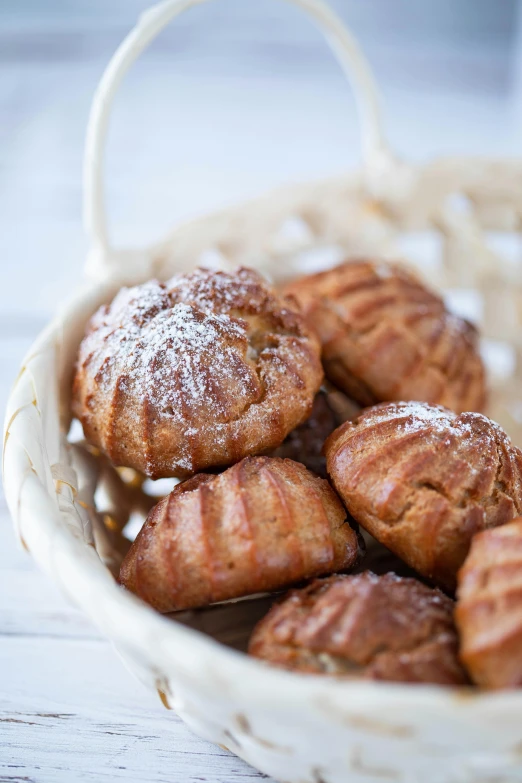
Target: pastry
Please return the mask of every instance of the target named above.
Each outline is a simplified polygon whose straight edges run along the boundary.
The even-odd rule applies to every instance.
[[[359,539],[344,508],[328,482],[314,475],[298,462],[268,457],[249,457],[218,475],[199,474],[179,485],[152,510],[121,567],[120,582],[160,611],[166,612],[200,606],[255,593],[280,589],[308,578],[351,568],[359,557]]]
[[[496,424],[481,414],[469,412],[458,415],[444,408],[416,402],[382,404],[366,410],[353,420],[342,425],[326,441],[327,470],[335,488],[352,516],[374,537],[418,572],[448,590],[455,589],[457,571],[466,557],[472,536],[481,530],[504,524],[522,513],[522,452],[512,444],[505,432]]]
[[[162,283],[154,280],[136,287],[121,289],[111,304],[101,307],[92,319],[80,348],[73,388],[73,412],[82,423],[86,439],[103,451],[115,464],[135,468],[150,477],[185,477],[207,467],[234,463],[247,455],[279,446],[288,433],[308,417],[323,377],[317,340],[303,320],[256,272],[241,267],[234,274],[200,269]]]
[[[484,369],[478,350],[478,334],[471,324],[447,311],[441,298],[430,291],[411,273],[397,265],[382,262],[359,261],[345,263],[333,269],[298,279],[285,288],[286,294],[296,299],[309,323],[316,331],[322,343],[322,357],[326,376],[339,388],[362,405],[372,405],[380,401],[418,400],[442,404],[458,412],[469,410],[481,411],[485,403],[485,380]]]
[[[315,580],[305,588],[292,591],[259,622],[252,635],[249,646],[250,654],[293,671],[327,674],[355,678],[452,685],[464,684],[469,681],[458,659],[458,641],[453,619],[453,601],[438,590],[430,588],[414,579],[399,577],[391,573],[380,576],[366,571],[354,576],[335,576]]]
[[[459,572],[458,579],[457,604],[455,618],[460,635],[461,645],[460,655],[472,678],[479,686],[490,688],[522,687],[522,518],[500,527],[482,532],[473,539],[469,554]]]
[[[270,456],[293,459],[302,463],[316,474],[326,478],[326,460],[322,452],[323,445],[327,437],[342,423],[361,409],[342,393],[332,387],[328,388],[323,387],[316,396],[310,417],[302,424],[290,433],[282,444],[277,448],[269,453]]]

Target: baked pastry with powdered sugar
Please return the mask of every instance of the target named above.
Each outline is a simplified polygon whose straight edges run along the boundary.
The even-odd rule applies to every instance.
[[[365,410],[354,419],[340,426],[326,441],[327,470],[335,488],[352,516],[374,537],[418,572],[448,590],[455,589],[457,572],[466,557],[473,535],[482,530],[504,524],[522,513],[522,452],[514,446],[501,427],[481,414],[468,412],[458,415],[443,407],[414,402],[384,403]]]
[[[323,377],[318,340],[300,316],[254,271],[242,267],[233,273],[200,269],[162,283],[154,280],[132,288],[123,288],[109,305],[102,306],[91,320],[79,351],[73,387],[72,411],[81,422],[88,441],[101,449],[115,464],[134,468],[151,477],[186,477],[208,467],[232,464],[244,457],[278,447],[289,432],[307,418]]]

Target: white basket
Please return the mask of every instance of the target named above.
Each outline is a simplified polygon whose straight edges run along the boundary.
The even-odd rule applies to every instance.
[[[231,266],[241,263],[257,266],[277,281],[347,255],[395,256],[409,246],[412,260],[427,236],[436,237],[439,251],[424,269],[433,284],[445,289],[473,290],[482,332],[507,359],[492,378],[491,413],[522,445],[521,360],[522,270],[520,260],[497,251],[519,229],[522,212],[522,163],[518,161],[441,160],[416,168],[394,159],[383,140],[373,78],[351,35],[321,0],[294,0],[322,29],[355,88],[363,120],[364,166],[360,172],[329,181],[290,188],[177,228],[168,240],[143,252],[111,249],[104,219],[102,176],[103,150],[111,100],[128,67],[159,31],[177,14],[202,0],[168,0],[147,12],[117,51],[103,77],[94,100],[88,132],[85,176],[86,224],[93,243],[87,266],[91,281],[39,337],[23,363],[8,405],[4,444],[4,482],[8,503],[18,534],[37,561],[115,645],[130,668],[201,736],[228,748],[277,780],[297,783],[381,783],[385,781],[437,783],[522,782],[522,692],[490,694],[433,687],[343,681],[288,673],[262,664],[194,629],[200,627],[226,639],[230,620],[240,629],[249,604],[208,614],[187,613],[182,623],[162,616],[117,585],[112,575],[121,559],[121,531],[133,510],[145,510],[151,501],[138,485],[129,484],[103,459],[66,439],[70,425],[69,392],[74,358],[88,317],[122,285],[169,275],[214,257]],[[103,513],[94,509],[94,492],[103,483],[107,500]]]

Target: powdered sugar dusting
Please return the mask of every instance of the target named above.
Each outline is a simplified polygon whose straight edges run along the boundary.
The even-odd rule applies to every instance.
[[[260,440],[259,450],[275,446],[274,437],[283,439],[288,430],[279,435],[279,422],[299,423],[321,380],[319,358],[308,345],[314,345],[300,316],[287,307],[257,273],[243,268],[231,273],[199,269],[188,275],[179,276],[166,283],[151,281],[138,287],[121,289],[110,306],[102,307],[94,316],[80,350],[77,379],[89,417],[87,423],[92,441],[118,456],[113,459],[126,459],[125,431],[131,430],[132,453],[143,448],[138,469],[145,459],[150,476],[155,474],[153,452],[165,461],[164,449],[172,449],[176,464],[188,472],[194,471],[194,454],[213,453],[210,464],[221,464],[222,455],[241,453],[241,440],[256,437]],[[113,445],[113,438],[119,439],[123,446]],[[259,427],[259,436],[251,432],[254,427]],[[244,432],[239,431],[239,423],[244,421]]]
[[[216,417],[226,417],[230,406],[224,393],[233,381],[237,396],[250,399],[258,386],[256,373],[245,359],[248,349],[247,322],[226,314],[202,310],[191,303],[173,302],[166,287],[154,282],[134,289],[126,289],[116,298],[110,318],[113,322],[121,319],[117,327],[104,335],[110,341],[104,352],[110,356],[97,380],[111,383],[114,362],[125,371],[121,382],[126,389],[131,389],[135,398],[149,401],[159,415],[183,418],[188,405],[191,410],[211,408]],[[140,412],[137,407],[133,412],[138,419]]]
[[[255,271],[243,268],[238,269],[232,277],[228,272],[219,271],[213,272],[203,268],[199,268],[189,275],[178,275],[170,279],[167,284],[171,297],[177,301],[185,301],[188,297],[195,306],[204,311],[224,311],[236,309],[238,305],[251,311],[255,310],[265,303],[269,297],[267,290],[259,284],[265,282]]]
[[[468,449],[478,449],[482,455],[496,455],[499,448],[505,448],[509,454],[515,450],[502,427],[481,413],[470,412],[457,414],[439,405],[429,405],[427,402],[407,402],[383,403],[362,413],[354,423],[357,428],[361,426],[372,428],[379,425],[392,424],[394,429],[394,437],[400,438],[415,434],[432,444],[428,447],[438,450],[447,448],[453,453],[457,450],[464,454]],[[472,461],[467,464],[470,475],[474,475],[481,471],[480,464]]]
[[[393,421],[398,435],[406,435],[418,433],[426,437],[436,437],[439,446],[453,446],[453,437],[457,436],[462,442],[472,439],[476,442],[482,441],[482,449],[496,450],[496,443],[509,441],[507,435],[499,425],[480,413],[469,412],[458,415],[442,406],[415,401],[379,404],[361,415],[356,423],[371,427]]]
[[[397,422],[397,428],[406,432],[412,432],[429,427],[436,430],[445,431],[453,425],[456,415],[451,411],[441,406],[412,401],[407,402],[389,403],[376,406],[361,415],[362,422],[373,425],[384,423],[392,420],[403,419]]]
[[[131,376],[142,391],[162,414],[176,415],[181,407],[190,403],[191,408],[207,407],[211,404],[215,414],[226,414],[223,395],[216,393],[215,385],[231,379],[232,369],[236,371],[234,376],[236,383],[251,385],[250,374],[240,360],[248,347],[248,338],[245,325],[224,314],[203,313],[189,304],[177,303],[173,307],[158,314],[145,327],[135,348]]]

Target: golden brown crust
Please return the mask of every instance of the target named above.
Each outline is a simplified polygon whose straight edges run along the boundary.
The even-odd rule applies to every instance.
[[[468,680],[458,660],[458,640],[452,617],[453,601],[439,591],[428,587],[413,579],[399,577],[390,573],[380,577],[368,571],[354,576],[334,576],[313,582],[304,589],[292,591],[281,603],[276,604],[254,630],[249,647],[250,654],[294,671],[332,674],[345,677],[452,685],[466,684]]]
[[[363,405],[372,405],[380,401],[403,400],[420,400],[444,405],[458,412],[469,410],[482,411],[485,404],[485,380],[484,369],[478,350],[478,337],[475,328],[466,321],[448,313],[441,299],[424,287],[416,277],[396,264],[351,261],[330,270],[302,278],[289,284],[284,291],[296,299],[309,323],[317,332],[322,344],[322,357],[326,375],[333,383]]]
[[[480,533],[473,540],[469,554],[459,572],[458,579],[457,605],[455,617],[461,640],[461,658],[472,678],[479,686],[490,688],[522,687],[522,518],[500,527]]]
[[[279,446],[285,436],[308,416],[322,379],[318,342],[299,314],[293,311],[256,272],[242,268],[232,274],[201,269],[163,283],[152,281],[134,288],[121,290],[110,305],[104,306],[93,316],[80,348],[73,388],[73,412],[81,420],[87,440],[102,449],[115,464],[132,467],[154,478],[165,476],[185,477],[207,467],[230,464],[247,455]]]
[[[216,476],[199,474],[178,486],[153,509],[123,563],[120,574],[121,583],[159,610],[165,612],[194,607],[255,593],[280,589],[310,577],[348,569],[356,563],[359,550],[358,536],[347,520],[347,513],[327,481],[315,476],[302,465],[294,461],[265,457],[249,457]]]
[[[501,428],[480,413],[465,413],[458,415],[442,407],[412,402],[382,404],[366,410],[354,420],[339,427],[325,443],[327,470],[336,489],[352,516],[377,539],[421,574],[448,589],[455,589],[457,571],[466,557],[472,536],[479,531],[506,523],[522,512],[522,452],[514,446]]]

